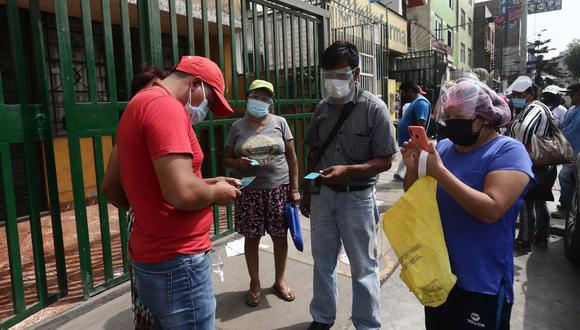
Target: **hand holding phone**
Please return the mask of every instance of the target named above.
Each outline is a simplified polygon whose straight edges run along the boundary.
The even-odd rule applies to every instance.
[[[429,141],[426,134],[425,129],[423,126],[410,126],[408,127],[411,138],[411,140],[418,144],[420,148],[426,151],[430,150],[429,149]]]

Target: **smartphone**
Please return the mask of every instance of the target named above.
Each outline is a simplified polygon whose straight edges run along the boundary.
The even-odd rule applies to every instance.
[[[412,140],[418,144],[421,148],[422,149],[428,151],[429,149],[429,143],[425,130],[426,129],[422,126],[409,126],[408,128]]]
[[[321,180],[321,174],[318,172],[312,172],[307,175],[304,178],[303,186],[304,192],[310,193],[315,195],[320,193],[322,183]]]
[[[245,177],[240,180],[240,188],[238,189],[242,189],[246,187],[257,177],[253,176],[250,176],[252,177]]]

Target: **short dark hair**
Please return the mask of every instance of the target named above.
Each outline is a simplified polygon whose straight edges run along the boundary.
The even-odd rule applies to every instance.
[[[321,67],[324,69],[329,69],[334,68],[341,63],[346,62],[353,69],[359,67],[359,54],[357,48],[354,44],[344,41],[337,41],[324,50],[322,55],[321,62]]]
[[[138,74],[133,77],[131,84],[131,98],[138,92],[146,86],[152,80],[156,78],[160,79],[164,79],[168,75],[166,71],[157,68],[153,66],[149,66],[144,68],[143,72]]]
[[[400,91],[404,91],[409,92],[419,93],[419,86],[413,81],[404,81],[400,86]]]

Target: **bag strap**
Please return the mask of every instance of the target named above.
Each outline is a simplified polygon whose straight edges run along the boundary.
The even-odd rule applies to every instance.
[[[324,151],[330,144],[334,139],[339,130],[343,125],[346,120],[353,111],[354,103],[350,102],[351,103],[347,103],[343,109],[337,122],[330,133],[327,137],[323,144],[319,147],[315,147],[316,153],[313,155],[316,157],[309,162],[309,166],[313,169],[317,165],[321,158]],[[311,150],[311,154],[312,152],[315,150]]]
[[[418,177],[421,178],[427,175],[426,172],[427,172],[426,167],[427,169],[428,152],[427,152],[423,150],[420,153],[418,167]]]

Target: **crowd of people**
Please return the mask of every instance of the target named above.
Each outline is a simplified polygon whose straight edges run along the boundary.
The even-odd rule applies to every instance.
[[[438,182],[437,201],[452,270],[458,281],[443,306],[425,308],[426,329],[463,329],[474,325],[466,323],[465,313],[478,313],[478,324],[508,330],[513,299],[514,268],[513,250],[530,251],[532,246],[547,248],[550,216],[545,201],[553,200],[552,187],[558,176],[562,188],[559,207],[552,217],[564,217],[569,209],[574,188],[574,165],[565,163],[558,175],[554,165],[534,166],[528,148],[532,136],[549,136],[553,125],[560,128],[577,154],[580,150],[580,83],[564,89],[551,85],[540,91],[528,77],[520,77],[508,88],[507,99],[476,78],[465,78],[447,83],[434,107],[424,96],[424,91],[414,82],[404,82],[400,87],[404,108],[395,133],[385,102],[359,86],[360,67],[357,47],[347,42],[335,42],[321,55],[321,102],[317,105],[303,142],[310,148],[307,169],[319,175],[319,190],[301,190],[294,137],[286,119],[273,113],[277,97],[271,81],[254,80],[246,92],[246,113],[232,124],[225,145],[224,164],[233,170],[234,177],[202,178],[201,170],[204,154],[192,126],[204,120],[210,110],[221,117],[234,113],[224,97],[225,81],[219,67],[211,60],[197,56],[184,56],[170,73],[150,68],[133,80],[133,96],[119,121],[117,145],[110,158],[101,188],[111,203],[130,212],[129,249],[131,262],[135,328],[192,329],[214,329],[216,304],[211,280],[210,229],[213,219],[211,205],[235,204],[235,230],[245,238],[244,249],[249,279],[245,303],[252,307],[260,305],[262,289],[260,278],[258,244],[267,232],[274,243],[275,277],[273,287],[281,299],[290,302],[296,297],[285,275],[288,246],[284,204],[298,203],[302,214],[310,219],[313,266],[313,295],[310,305],[311,322],[308,329],[331,329],[337,314],[336,272],[339,253],[343,247],[349,259],[352,275],[352,322],[356,329],[380,329],[380,284],[376,244],[380,223],[374,187],[380,174],[390,168],[399,144],[402,160],[394,176],[408,190],[417,179],[420,146],[409,137],[408,126],[438,125],[438,143],[429,145],[426,173]],[[562,105],[562,93],[570,95],[574,106],[569,109]],[[250,184],[242,187],[240,178],[254,178]],[[516,240],[515,225],[519,217],[520,227]]]

